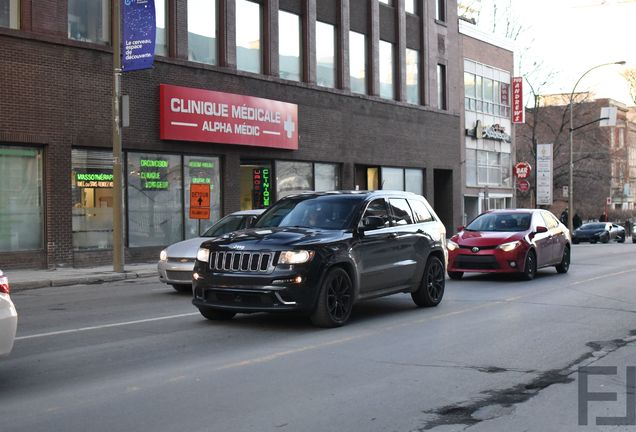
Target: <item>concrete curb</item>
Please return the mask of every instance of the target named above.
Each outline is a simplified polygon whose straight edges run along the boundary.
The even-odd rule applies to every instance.
[[[12,292],[50,287],[56,287],[89,284],[96,284],[131,279],[158,277],[157,270],[143,270],[139,271],[133,271],[122,273],[102,273],[91,275],[65,276],[58,278],[35,279],[30,281],[18,281],[10,282],[10,286]]]

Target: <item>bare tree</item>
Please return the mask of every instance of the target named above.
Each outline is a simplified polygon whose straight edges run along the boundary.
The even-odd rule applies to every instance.
[[[626,80],[628,82],[630,91],[630,95],[634,103],[636,104],[636,68],[631,68],[623,71],[622,74]]]

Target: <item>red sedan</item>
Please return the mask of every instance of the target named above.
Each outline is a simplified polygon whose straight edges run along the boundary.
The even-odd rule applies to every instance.
[[[537,269],[554,265],[558,273],[566,273],[570,265],[570,250],[571,238],[569,230],[550,211],[535,209],[506,209],[486,212],[480,215],[447,242],[449,254],[447,271],[451,279],[461,279],[465,272],[496,273],[519,273],[522,278],[528,280],[534,279]]]

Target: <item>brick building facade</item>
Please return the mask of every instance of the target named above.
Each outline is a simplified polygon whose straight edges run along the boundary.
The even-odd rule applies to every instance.
[[[189,31],[188,1],[167,0],[155,2],[165,15],[165,27],[160,30],[166,55],[156,56],[153,68],[123,74],[123,92],[130,98],[130,126],[123,130],[124,171],[125,251],[127,262],[154,260],[168,243],[195,236],[201,227],[188,218],[189,187],[193,182],[193,166],[207,166],[204,176],[212,187],[212,212],[206,226],[229,212],[252,206],[249,174],[258,169],[270,170],[274,199],[293,191],[324,188],[359,189],[388,187],[413,190],[427,196],[450,230],[461,221],[460,130],[460,58],[455,0],[441,1],[445,7],[440,13],[438,0],[395,0],[387,3],[376,0],[216,0],[215,5],[215,61],[206,63],[192,60],[194,37]],[[4,227],[0,231],[0,268],[50,268],[58,266],[82,266],[112,263],[112,200],[112,143],[111,139],[112,51],[110,44],[110,1],[100,0],[101,23],[97,30],[83,21],[93,12],[79,11],[76,0],[23,1],[9,3],[16,9],[0,28],[0,212]],[[255,97],[297,105],[298,117],[298,150],[230,144],[160,139],[159,89],[162,84]],[[241,70],[236,27],[243,7],[258,5],[261,28],[258,44],[259,72]],[[300,24],[300,80],[281,79],[279,47],[286,30],[279,27],[280,10],[298,17]],[[352,92],[350,36],[355,37],[364,35],[364,88],[358,92]],[[334,29],[333,84],[319,83],[323,58],[318,56],[323,28]],[[161,190],[139,186],[144,164],[163,164]],[[391,46],[390,96],[382,95],[386,86],[380,56],[381,47]],[[86,183],[86,178],[102,178],[106,182]],[[406,55],[414,52],[415,70]],[[413,69],[417,85],[413,100]]]

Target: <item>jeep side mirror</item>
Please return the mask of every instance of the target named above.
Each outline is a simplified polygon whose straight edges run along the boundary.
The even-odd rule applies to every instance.
[[[377,216],[367,216],[362,219],[362,228],[364,231],[376,229],[383,227],[384,227],[385,223],[384,218]]]

